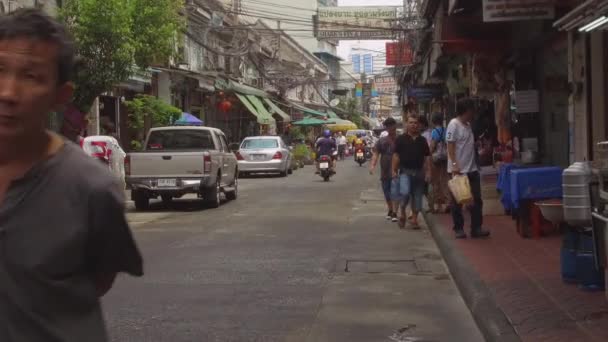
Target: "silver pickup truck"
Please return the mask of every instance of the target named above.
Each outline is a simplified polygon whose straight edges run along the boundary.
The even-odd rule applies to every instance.
[[[171,202],[173,198],[179,198],[186,194],[194,193],[204,200],[209,207],[215,208],[219,206],[223,192],[228,200],[236,199],[238,190],[238,165],[236,157],[229,149],[225,135],[221,130],[209,127],[189,126],[177,126],[173,127],[161,127],[151,129],[146,140],[143,152],[129,153],[125,160],[126,183],[132,190],[131,195],[137,210],[143,210],[148,209],[150,199],[160,197],[167,204]]]

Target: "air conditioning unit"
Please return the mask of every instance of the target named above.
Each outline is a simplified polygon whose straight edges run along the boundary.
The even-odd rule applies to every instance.
[[[264,86],[264,79],[262,78],[253,78],[251,82],[252,86],[262,89]]]

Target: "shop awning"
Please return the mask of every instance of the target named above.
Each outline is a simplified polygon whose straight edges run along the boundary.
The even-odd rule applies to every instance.
[[[294,103],[292,103],[295,108],[307,114],[316,116],[327,117],[328,115],[329,114],[325,113],[308,108]]]
[[[246,85],[235,82],[231,80],[227,81],[220,79],[216,79],[215,84],[215,88],[219,90],[230,91],[246,95],[252,95],[264,98],[268,97],[268,94],[264,91],[260,89]]]
[[[608,0],[588,0],[577,7],[555,22],[553,26],[562,31],[578,30],[582,32],[590,32],[595,30],[606,29],[608,28]]]
[[[328,125],[335,124],[335,120],[325,120],[317,118],[312,117],[308,117],[301,120],[293,122],[292,124],[298,126],[315,126]]]
[[[276,124],[275,120],[265,107],[259,98],[253,95],[246,95],[246,97],[256,109],[258,113],[258,122],[259,124],[268,125]]]
[[[261,124],[261,116],[258,112],[254,105],[247,99],[245,95],[243,95],[236,93],[238,94],[235,94],[237,97],[241,102],[249,111],[252,114],[257,118],[257,122]]]
[[[291,120],[290,116],[287,114],[282,110],[271,100],[267,98],[262,99],[267,103],[271,110],[271,114],[276,114],[280,116],[283,120],[283,122],[290,122]]]
[[[327,113],[328,117],[332,119],[340,119],[340,118],[335,112],[328,110]]]

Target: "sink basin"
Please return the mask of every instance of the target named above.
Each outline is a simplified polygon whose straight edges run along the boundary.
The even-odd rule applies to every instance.
[[[535,205],[538,206],[544,218],[549,221],[556,225],[562,223],[564,220],[563,205],[561,200],[548,200],[544,201],[536,202]]]

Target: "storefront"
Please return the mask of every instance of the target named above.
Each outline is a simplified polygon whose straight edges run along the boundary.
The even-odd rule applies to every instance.
[[[568,72],[570,93],[569,120],[571,154],[569,161],[594,160],[597,155],[597,142],[608,140],[608,62],[608,0],[590,0],[583,3],[565,15],[553,25],[558,29],[568,33],[568,50],[570,63]]]

